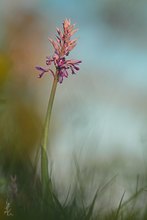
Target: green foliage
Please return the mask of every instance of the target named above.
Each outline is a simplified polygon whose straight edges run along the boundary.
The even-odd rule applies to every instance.
[[[9,178],[10,173],[14,173],[17,177],[18,193],[16,197],[12,199],[11,192],[4,197],[0,196],[4,200],[9,199],[12,209],[13,214],[12,219],[20,220],[29,220],[33,219],[38,220],[79,220],[143,220],[147,219],[146,203],[141,210],[135,205],[139,197],[146,194],[146,187],[139,187],[139,180],[137,180],[136,188],[134,193],[129,198],[125,199],[126,193],[125,191],[120,199],[117,207],[112,210],[107,209],[107,207],[101,208],[101,198],[105,193],[107,189],[108,192],[117,176],[112,177],[111,179],[104,183],[99,185],[98,182],[98,187],[94,194],[92,193],[93,197],[91,201],[88,205],[84,195],[84,185],[81,179],[82,174],[79,166],[76,160],[75,165],[76,171],[74,187],[69,187],[66,194],[64,201],[61,202],[58,195],[58,190],[55,189],[55,184],[50,176],[51,184],[48,185],[48,189],[45,195],[42,194],[42,185],[40,181],[40,178],[36,176],[36,172],[29,159],[30,158],[25,158],[25,164],[21,161],[13,161],[13,167],[11,167],[11,170],[6,169],[4,170],[6,175],[7,183],[7,193],[9,188]],[[6,183],[2,180],[2,185]],[[2,220],[7,216],[3,216]]]

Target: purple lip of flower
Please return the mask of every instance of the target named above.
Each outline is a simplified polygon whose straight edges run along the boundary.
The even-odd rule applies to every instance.
[[[36,69],[40,71],[41,71],[39,75],[38,74],[38,78],[41,78],[45,73],[50,72],[53,74],[54,77],[54,73],[51,69],[47,69],[39,66],[36,66]]]
[[[75,25],[74,23],[72,26],[70,20],[66,19],[65,20],[63,23],[63,32],[59,29],[57,27],[57,33],[56,40],[49,39],[50,42],[54,48],[54,55],[51,57],[47,57],[46,60],[46,65],[49,66],[52,64],[54,65],[57,71],[58,77],[58,82],[61,83],[62,83],[64,77],[68,77],[68,70],[71,70],[71,73],[74,74],[79,70],[79,66],[78,65],[82,62],[78,60],[66,60],[66,56],[68,56],[71,50],[75,47],[77,43],[77,39],[71,40],[72,35],[79,29],[74,29]],[[55,73],[49,68],[43,68],[39,66],[37,66],[36,69],[40,71],[39,78],[41,78],[45,73],[50,72],[51,72],[54,77],[55,75]]]

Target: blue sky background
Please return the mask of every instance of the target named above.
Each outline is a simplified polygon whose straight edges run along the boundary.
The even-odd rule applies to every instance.
[[[138,1],[125,1],[122,4],[121,1],[114,0],[110,1],[82,1],[72,0],[68,1],[64,0],[60,1],[61,0],[50,1],[45,0],[39,2],[37,7],[41,10],[48,15],[52,13],[52,18],[55,24],[60,23],[57,21],[63,20],[64,17],[69,17],[78,24],[80,30],[78,34],[79,36],[79,44],[75,52],[82,57],[84,64],[92,68],[92,72],[96,73],[98,67],[102,68],[106,68],[112,72],[117,72],[121,78],[128,81],[131,84],[136,86],[140,88],[146,88],[147,84],[147,55],[146,44],[145,39],[147,35],[146,22],[146,2],[144,1],[136,2]],[[118,22],[114,27],[112,23],[105,20],[105,13],[109,12],[110,5],[112,7],[111,11],[116,15],[117,8],[118,6],[118,13],[121,12],[122,21],[120,20],[120,27]],[[113,20],[121,19],[117,15]],[[122,8],[120,11],[120,6]]]

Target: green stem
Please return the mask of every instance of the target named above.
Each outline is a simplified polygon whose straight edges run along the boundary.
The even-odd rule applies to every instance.
[[[49,181],[48,164],[47,150],[48,140],[49,128],[51,115],[53,104],[54,99],[57,86],[58,79],[57,78],[57,72],[55,76],[54,75],[54,79],[53,83],[49,100],[47,111],[46,115],[45,124],[43,135],[41,150],[41,170],[42,186],[43,194],[45,195],[50,186],[49,187],[50,182]]]

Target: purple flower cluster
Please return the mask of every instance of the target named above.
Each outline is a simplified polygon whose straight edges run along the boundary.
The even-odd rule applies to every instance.
[[[57,73],[57,78],[59,83],[62,83],[64,77],[66,77],[67,79],[69,71],[73,74],[75,74],[79,69],[79,64],[82,62],[78,60],[66,60],[66,58],[69,54],[72,49],[76,46],[77,40],[78,39],[71,40],[72,35],[78,30],[73,28],[75,27],[75,24],[72,25],[70,21],[71,20],[65,19],[65,20],[63,23],[63,33],[61,30],[57,28],[57,32],[58,34],[55,41],[49,38],[50,43],[51,43],[54,48],[54,55],[51,57],[47,57],[46,60],[46,65],[48,66],[54,65],[56,69],[56,73],[50,68],[51,67],[43,68],[39,66],[35,67],[40,71],[39,78],[40,78],[46,73],[51,73],[55,78],[55,76]]]

